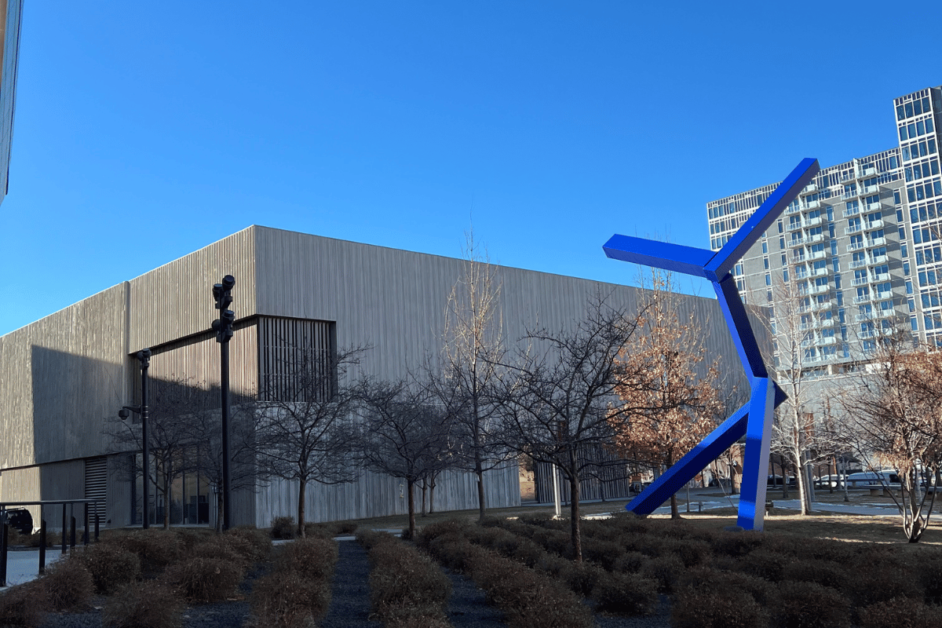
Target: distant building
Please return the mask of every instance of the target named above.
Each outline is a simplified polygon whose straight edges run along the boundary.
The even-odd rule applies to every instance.
[[[939,293],[942,282],[942,179],[939,158],[942,88],[934,86],[894,99],[892,112],[899,144],[887,150],[824,168],[734,269],[739,291],[755,304],[772,306],[774,322],[777,304],[774,285],[790,279],[800,302],[801,329],[808,331],[803,341],[803,367],[810,376],[841,374],[876,348],[877,337],[889,330],[893,320],[905,319],[907,328],[920,340],[942,345],[942,303]],[[711,249],[719,250],[775,187],[776,183],[707,203]]]
[[[104,496],[103,521],[111,527],[140,523],[142,485],[118,471],[135,451],[112,452],[106,430],[121,406],[139,403],[139,365],[133,354],[151,347],[150,376],[156,382],[184,376],[208,389],[219,385],[219,349],[210,325],[217,314],[210,288],[227,273],[236,277],[233,308],[237,316],[231,347],[231,386],[234,397],[257,399],[260,381],[280,376],[278,356],[304,338],[322,352],[355,345],[372,345],[361,364],[362,373],[389,379],[404,377],[428,355],[439,355],[447,297],[464,270],[462,260],[391,249],[254,226],[136,278],[113,287],[0,338],[0,502]],[[634,307],[643,295],[641,289],[499,266],[504,337],[511,343],[537,324],[554,330],[571,325],[582,317],[588,301],[600,288],[614,306]],[[403,482],[365,472],[357,482],[342,486],[309,485],[306,512],[311,522],[372,517],[406,512],[407,504]],[[295,515],[297,483],[278,481],[233,496],[234,523],[268,526],[274,516]],[[173,524],[210,524],[215,511],[212,488],[198,471],[174,483],[169,503],[155,502],[149,510],[154,518],[169,507]],[[709,353],[733,369],[730,386],[742,372],[716,300],[681,296],[681,321],[693,312],[702,323]],[[436,511],[476,508],[477,502],[474,475],[450,471],[437,480]],[[521,497],[517,466],[487,473],[487,503],[491,508],[518,505]],[[46,515],[51,524],[61,515]]]
[[[0,73],[0,204],[8,191],[8,178],[11,153],[15,107],[20,30],[23,6],[23,0],[0,0]]]

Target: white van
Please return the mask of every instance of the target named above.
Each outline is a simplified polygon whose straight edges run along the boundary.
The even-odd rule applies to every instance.
[[[853,473],[847,476],[847,482],[849,487],[856,487],[885,484],[892,486],[897,486],[901,483],[898,473],[892,470],[885,470],[877,472],[870,471]]]

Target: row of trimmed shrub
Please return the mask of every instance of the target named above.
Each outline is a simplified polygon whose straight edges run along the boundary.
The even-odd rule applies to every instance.
[[[387,533],[362,530],[357,533],[357,541],[367,549],[372,567],[369,578],[372,613],[381,619],[387,628],[447,628],[451,626],[446,615],[448,604],[452,591],[451,581],[436,564],[412,545],[404,542]]]
[[[464,535],[470,527],[456,521],[448,521],[425,526],[415,541],[446,566],[466,574],[485,592],[488,601],[503,611],[508,624],[515,628],[587,628],[594,625],[591,610],[582,603],[581,599],[554,577],[536,571],[517,561],[501,556],[496,552],[474,544]]]
[[[608,520],[584,522],[583,556],[592,563],[616,573],[641,573],[658,581],[661,592],[674,592],[674,623],[679,626],[741,625],[746,626],[847,626],[852,622],[868,628],[881,628],[899,625],[892,613],[906,607],[908,616],[931,618],[929,625],[942,625],[942,591],[942,552],[926,546],[916,555],[902,553],[891,547],[816,539],[798,539],[785,534],[709,531],[683,522],[642,519],[624,515]],[[568,522],[541,518],[516,521],[489,521],[486,525],[499,526],[562,556],[569,556]],[[708,599],[716,602],[703,606]],[[744,602],[744,591],[750,601]]]
[[[254,584],[251,600],[255,626],[262,627],[276,626],[287,628],[310,626],[321,620],[327,612],[331,598],[331,581],[338,557],[337,545],[332,539],[320,537],[309,537],[284,545],[274,559],[271,573],[257,579]]]
[[[517,534],[510,529],[503,529],[492,525],[488,527],[465,525],[459,527],[463,536],[473,543],[487,548],[537,571],[559,580],[575,593],[590,598],[595,602],[597,610],[627,615],[644,615],[652,613],[656,609],[659,590],[664,592],[656,560],[649,564],[656,569],[627,573],[609,573],[597,565],[590,562],[577,563],[572,560],[548,551],[541,545],[523,535]]]
[[[267,558],[271,545],[268,535],[253,528],[235,528],[220,536],[208,531],[186,530],[145,530],[112,532],[100,542],[78,550],[52,565],[42,578],[17,587],[0,597],[0,625],[35,626],[41,622],[44,611],[78,611],[87,609],[94,594],[109,596],[102,609],[103,624],[110,627],[169,628],[180,625],[182,611],[186,602],[207,602],[225,599],[235,595],[248,567]]]

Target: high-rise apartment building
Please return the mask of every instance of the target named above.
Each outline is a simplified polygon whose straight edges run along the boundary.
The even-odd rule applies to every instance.
[[[848,364],[858,362],[876,347],[877,338],[902,322],[918,339],[942,345],[942,181],[939,158],[942,87],[932,87],[894,99],[893,114],[897,125],[898,147],[824,168],[734,269],[738,288],[748,302],[771,307],[773,329],[782,327],[786,314],[801,331],[801,367],[809,376],[844,373]],[[718,251],[775,188],[776,183],[707,203],[711,248]]]

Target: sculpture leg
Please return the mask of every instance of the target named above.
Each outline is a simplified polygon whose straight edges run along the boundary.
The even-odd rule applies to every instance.
[[[673,465],[652,484],[626,506],[626,510],[639,515],[648,515],[661,505],[705,468],[709,464],[746,433],[751,404],[746,404],[706,437],[694,448]]]
[[[755,378],[753,382],[749,407],[749,417],[746,432],[746,443],[743,467],[743,475],[737,524],[744,529],[761,531],[764,525],[765,503],[767,489],[770,441],[772,427],[775,391],[774,382],[767,378]]]

